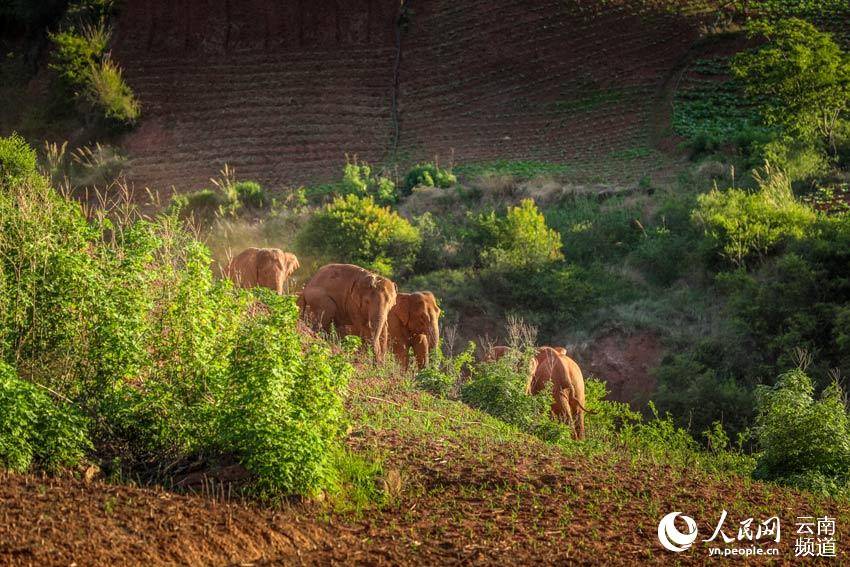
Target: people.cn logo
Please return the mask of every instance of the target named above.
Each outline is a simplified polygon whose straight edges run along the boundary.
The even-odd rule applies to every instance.
[[[658,526],[658,538],[663,547],[670,551],[678,553],[686,550],[693,544],[697,537],[697,526],[694,519],[679,512],[671,512],[662,518]],[[678,530],[675,525],[675,520],[680,515],[685,522],[687,527],[687,532],[683,533]]]

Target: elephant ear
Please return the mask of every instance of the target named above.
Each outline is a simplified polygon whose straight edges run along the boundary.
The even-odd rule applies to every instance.
[[[278,257],[283,267],[285,278],[287,278],[296,270],[300,267],[300,263],[295,255],[291,253],[278,250]]]

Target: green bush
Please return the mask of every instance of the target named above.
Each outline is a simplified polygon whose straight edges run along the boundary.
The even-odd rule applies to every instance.
[[[796,201],[788,178],[783,172],[768,169],[765,177],[759,177],[759,190],[753,194],[737,188],[724,191],[715,189],[698,197],[698,205],[693,214],[694,221],[703,228],[710,250],[736,266],[744,266],[756,260],[762,261],[782,245],[804,236],[816,219],[816,214],[812,209]]]
[[[386,275],[402,275],[411,271],[421,243],[420,234],[409,222],[388,208],[377,205],[372,197],[358,197],[353,194],[336,199],[311,217],[298,236],[298,247],[306,253],[326,261],[354,263]]]
[[[334,475],[331,460],[343,427],[344,410],[341,398],[351,373],[351,367],[340,358],[331,356],[327,347],[314,344],[304,354],[296,327],[298,312],[293,297],[280,297],[264,292],[263,301],[270,309],[270,313],[250,321],[240,332],[233,355],[219,433],[225,449],[234,451],[249,470],[259,478],[256,488],[263,497],[273,497],[282,493],[310,494],[332,483]]]
[[[482,363],[475,370],[470,380],[461,387],[461,399],[470,406],[479,409],[528,433],[536,434],[547,440],[554,441],[564,435],[564,428],[559,428],[550,418],[552,400],[550,391],[544,390],[533,396],[525,393],[529,381],[528,368],[528,361],[532,354],[528,353],[511,352],[497,361]]]
[[[252,181],[240,181],[235,183],[235,190],[239,200],[243,206],[258,208],[265,208],[270,204],[267,195],[259,183]]]
[[[841,389],[835,382],[822,392],[819,399],[814,399],[814,389],[811,379],[803,370],[797,369],[781,375],[773,388],[761,387],[756,391],[758,412],[755,428],[755,434],[761,449],[755,473],[756,477],[782,482],[804,488],[815,489],[846,487],[850,470],[850,424]]]
[[[482,251],[482,261],[485,266],[497,269],[510,269],[540,267],[552,262],[563,259],[561,238],[557,231],[548,227],[545,218],[538,210],[533,200],[525,199],[518,206],[510,207],[504,217],[497,218],[494,213],[482,217],[480,222],[491,234],[492,244]]]
[[[449,170],[441,168],[434,163],[421,163],[413,167],[406,175],[403,187],[403,195],[409,195],[414,187],[419,186],[447,188],[457,183],[457,178]]]
[[[90,81],[92,69],[99,64],[107,51],[111,33],[104,23],[94,25],[85,25],[80,33],[74,29],[69,29],[50,35],[54,46],[50,67],[57,72],[68,87],[79,94],[83,94]]]
[[[46,391],[27,381],[19,378],[13,369],[4,362],[0,362],[0,468],[22,472],[28,470],[34,463],[44,468],[53,469],[65,466],[73,466],[82,462],[91,445],[88,437],[87,422],[75,409],[64,402],[55,402]]]
[[[343,170],[343,178],[340,184],[341,194],[346,195],[353,195],[361,197],[372,196],[377,203],[384,204],[395,203],[398,199],[395,184],[392,180],[381,174],[373,174],[372,167],[366,163],[358,163],[356,159],[348,160]]]
[[[453,357],[444,356],[441,350],[437,350],[432,356],[428,367],[419,370],[415,377],[415,382],[418,387],[435,395],[445,397],[453,393],[455,386],[461,383],[464,373],[472,370],[475,359],[476,344],[470,341],[464,351]]]
[[[0,137],[0,188],[14,187],[37,174],[37,159],[36,152],[28,145],[24,139],[14,132],[10,137]]]
[[[141,113],[140,104],[130,88],[123,80],[121,69],[108,57],[104,57],[100,62],[92,64],[88,72],[88,78],[86,86],[86,96],[90,103],[104,116],[109,120],[119,124],[132,125],[137,121]]]

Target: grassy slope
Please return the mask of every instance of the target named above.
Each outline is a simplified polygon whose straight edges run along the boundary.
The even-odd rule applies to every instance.
[[[220,564],[251,561],[290,564],[294,562],[443,563],[477,562],[518,564],[532,561],[599,563],[668,563],[672,557],[659,546],[655,533],[660,516],[676,509],[696,518],[701,534],[711,533],[722,509],[729,510],[727,534],[734,530],[741,519],[779,514],[783,522],[782,559],[793,558],[793,521],[797,515],[836,515],[839,553],[846,551],[844,532],[850,524],[850,512],[835,502],[736,477],[712,477],[694,468],[683,469],[628,456],[613,449],[590,457],[546,445],[460,403],[434,399],[399,380],[375,377],[353,383],[349,401],[353,424],[347,442],[354,452],[381,463],[384,504],[380,510],[336,511],[352,502],[338,496],[324,503],[296,503],[275,511],[198,496],[173,495],[158,489],[143,489],[64,479],[9,475],[0,484],[0,561],[21,564],[116,564],[133,557],[148,564],[179,563]],[[682,563],[703,563],[709,558],[699,542],[695,549],[674,557]]]

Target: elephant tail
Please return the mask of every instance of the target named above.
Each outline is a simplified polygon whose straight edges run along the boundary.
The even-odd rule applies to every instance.
[[[598,414],[598,412],[589,410],[579,401],[575,400],[580,409],[585,413],[589,414],[594,415]]]

